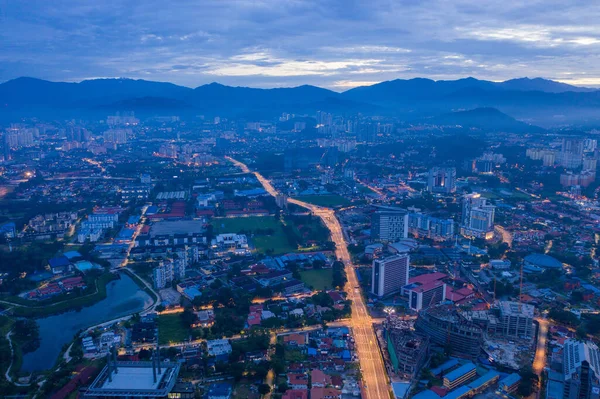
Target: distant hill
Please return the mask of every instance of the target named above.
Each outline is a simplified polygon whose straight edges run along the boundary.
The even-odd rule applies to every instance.
[[[589,92],[596,91],[596,89],[575,86],[541,78],[535,78],[531,79],[526,77],[524,78],[519,78],[497,83],[498,86],[508,90],[527,91],[538,91],[551,93],[574,92]]]
[[[578,87],[540,78],[520,78],[498,83],[470,78],[442,81],[419,78],[405,80],[399,79],[356,88],[340,93],[309,85],[287,88],[265,89],[227,86],[216,83],[206,84],[193,89],[168,83],[129,79],[94,79],[77,83],[53,82],[32,78],[19,78],[0,84],[0,117],[10,121],[23,116],[83,117],[87,116],[95,118],[110,110],[131,110],[153,115],[178,113],[185,116],[199,113],[252,118],[272,117],[283,112],[313,114],[318,110],[340,113],[358,113],[396,116],[406,120],[433,117],[458,109],[494,108],[500,112],[541,125],[552,125],[555,115],[562,124],[571,121],[600,121],[600,91]]]
[[[545,129],[519,121],[512,117],[494,108],[475,108],[477,109],[447,113],[433,117],[424,119],[419,122],[427,124],[449,126],[460,126],[466,129],[470,129],[474,128],[483,130],[494,131],[524,132],[535,133],[543,131]]]

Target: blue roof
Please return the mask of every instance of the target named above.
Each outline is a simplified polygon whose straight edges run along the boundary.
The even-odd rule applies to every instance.
[[[128,218],[127,224],[136,224],[140,221],[141,217],[142,216],[137,215],[133,215]]]
[[[463,385],[451,392],[444,396],[444,399],[457,399],[471,391],[471,390],[472,389],[467,386]]]
[[[410,387],[410,383],[404,382],[395,382],[391,383],[394,394],[395,395],[397,399],[404,399],[406,396]]]
[[[13,233],[16,229],[16,224],[13,222],[5,222],[7,223],[0,224],[0,233]]]
[[[543,268],[562,268],[562,263],[558,260],[548,255],[536,253],[528,255],[523,259],[527,262]]]
[[[315,348],[309,347],[307,350],[307,354],[311,356],[317,355],[317,349]]]
[[[413,399],[438,399],[441,397],[433,391],[431,390],[425,390],[413,396]]]
[[[472,363],[469,362],[454,370],[447,374],[444,378],[448,379],[450,382],[455,380],[461,377],[475,369],[476,369],[476,366]]]
[[[75,266],[76,268],[81,271],[85,271],[90,270],[94,268],[94,266],[91,262],[87,261],[80,261],[75,264]]]
[[[458,360],[453,358],[441,365],[436,368],[431,370],[431,373],[435,376],[436,376],[449,369],[458,365]]]
[[[135,230],[133,229],[123,228],[119,233],[118,232],[117,239],[130,239],[134,236],[135,232]]]
[[[484,385],[493,379],[499,376],[501,374],[495,370],[491,370],[487,372],[487,373],[468,384],[469,388],[476,389]]]
[[[521,380],[521,379],[520,375],[516,373],[513,373],[504,378],[500,381],[500,385],[512,386],[512,385]]]
[[[79,252],[75,251],[67,251],[69,252],[65,252],[64,255],[65,256],[69,259],[77,258],[82,256]]]
[[[62,255],[57,257],[52,258],[48,261],[49,265],[53,268],[58,267],[68,266],[70,264],[69,260],[66,256]]]
[[[197,290],[199,289],[195,287],[185,288],[184,292],[188,297],[193,298],[197,297],[202,295],[201,291]]]
[[[147,215],[156,214],[158,211],[158,207],[153,205],[147,208],[145,214]]]

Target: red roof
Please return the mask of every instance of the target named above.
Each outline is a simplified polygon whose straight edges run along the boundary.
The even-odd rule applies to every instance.
[[[435,273],[423,274],[409,279],[409,284],[415,283],[419,283],[423,285],[440,280],[444,279],[444,278],[448,277],[448,275],[444,273],[438,272],[433,272]]]
[[[291,389],[289,390],[288,390],[283,394],[282,399],[307,399],[308,397],[308,391],[306,390],[301,390]]]

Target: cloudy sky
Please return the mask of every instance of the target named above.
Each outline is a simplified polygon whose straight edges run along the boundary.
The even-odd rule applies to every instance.
[[[351,87],[398,78],[425,77],[436,79],[452,79],[469,76],[492,80],[502,80],[518,77],[545,77],[577,85],[600,86],[600,2],[596,0],[561,1],[415,0],[177,0],[0,0],[0,82],[24,75],[63,82],[102,77],[124,77],[166,81],[192,87],[215,81],[226,84],[259,87],[271,87],[313,84],[340,91]]]

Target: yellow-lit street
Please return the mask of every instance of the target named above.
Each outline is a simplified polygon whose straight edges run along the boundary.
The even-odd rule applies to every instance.
[[[348,281],[345,288],[348,297],[352,302],[352,317],[349,325],[352,327],[364,382],[364,393],[367,398],[377,399],[389,397],[389,388],[387,376],[375,333],[373,329],[373,321],[369,314],[359,289],[355,289],[359,284],[354,271],[341,226],[332,209],[318,206],[290,198],[288,202],[308,209],[321,218],[324,224],[329,230],[331,234],[331,239],[336,245],[336,257],[345,264]],[[246,173],[253,173],[267,192],[274,196],[279,194],[272,184],[259,173],[250,171],[246,165],[232,158],[226,158]]]

